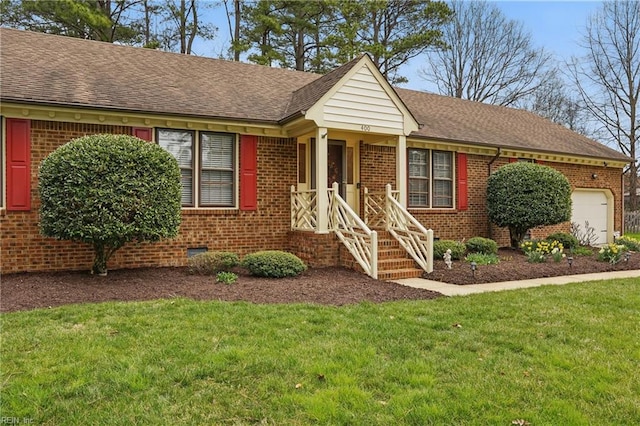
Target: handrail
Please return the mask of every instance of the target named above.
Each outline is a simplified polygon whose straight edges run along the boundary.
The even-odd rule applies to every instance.
[[[317,226],[317,205],[316,201],[317,195],[317,190],[297,191],[296,190],[295,186],[291,185],[291,230],[302,230],[306,231],[315,230]]]
[[[377,232],[370,229],[339,194],[338,183],[334,182],[331,189],[328,190],[329,202],[329,228],[334,231],[340,240],[368,275],[377,279],[378,273],[377,268],[378,264],[377,253]]]
[[[386,188],[386,207],[387,229],[399,242],[402,246],[420,266],[425,272],[429,273],[433,271],[433,230],[427,229],[396,200],[392,194],[391,185],[387,183]]]
[[[378,192],[370,192],[365,187],[365,221],[370,226],[383,226],[401,245],[423,270],[429,273],[433,271],[433,231],[424,227],[398,200],[399,191],[391,189],[391,184],[386,184],[384,193]]]

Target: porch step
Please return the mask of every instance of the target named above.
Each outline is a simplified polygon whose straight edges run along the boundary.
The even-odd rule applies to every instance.
[[[400,279],[411,278],[417,278],[421,277],[423,272],[421,269],[413,268],[409,268],[405,269],[400,269],[392,270],[378,271],[378,280],[391,281]]]
[[[423,271],[400,245],[398,241],[387,231],[383,230],[377,230],[378,236],[378,279],[388,281],[407,278],[416,278],[422,276]],[[340,246],[342,265],[348,268],[363,272],[361,267],[342,245]]]

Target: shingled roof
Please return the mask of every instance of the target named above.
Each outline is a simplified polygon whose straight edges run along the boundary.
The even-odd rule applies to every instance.
[[[323,76],[315,74],[216,59],[186,55],[9,29],[0,29],[0,99],[4,102],[17,102],[142,112],[147,113],[248,121],[268,124],[279,124],[309,108],[334,86],[361,58],[356,59]],[[461,142],[478,145],[523,150],[584,156],[625,161],[627,157],[616,151],[529,112],[404,89],[395,88],[396,92],[423,128],[409,136],[415,138]]]

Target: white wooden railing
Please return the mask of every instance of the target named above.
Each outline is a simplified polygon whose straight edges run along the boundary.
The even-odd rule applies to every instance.
[[[328,228],[335,233],[367,275],[377,279],[378,260],[377,255],[378,251],[377,232],[370,229],[365,223],[339,194],[338,184],[334,183],[331,189],[327,190],[328,204]],[[312,231],[317,229],[318,220],[317,199],[317,190],[299,191],[292,185],[291,190],[291,230]]]
[[[378,249],[377,232],[369,228],[365,223],[339,194],[338,183],[334,182],[332,188],[328,190],[329,198],[329,228],[334,231],[340,240],[368,275],[377,279],[377,270],[378,262],[377,255]]]
[[[316,200],[317,194],[317,190],[300,191],[296,191],[295,186],[291,185],[291,229],[294,230],[305,230],[303,231],[315,230],[317,226],[317,204]]]
[[[365,221],[372,226],[379,226],[384,225],[386,230],[394,237],[423,270],[429,273],[433,271],[433,230],[425,228],[416,218],[411,215],[397,199],[399,191],[393,191],[388,183],[385,188],[385,193],[371,193],[365,187]]]

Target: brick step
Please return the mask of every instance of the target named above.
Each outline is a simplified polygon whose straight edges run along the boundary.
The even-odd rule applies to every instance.
[[[406,269],[398,269],[394,270],[378,271],[378,279],[381,280],[388,281],[409,278],[418,278],[422,276],[423,271],[419,269],[415,268],[408,268]]]
[[[377,230],[378,234],[378,279],[383,280],[393,280],[407,278],[414,278],[422,276],[423,271],[417,266],[413,260],[400,245],[398,241],[390,235],[389,231],[381,230]],[[361,267],[358,263],[341,244],[341,263],[344,267],[364,273]]]
[[[390,249],[380,249],[378,252],[378,258],[380,262],[380,260],[399,259],[409,258],[407,253],[404,249],[400,248],[392,248]]]
[[[402,269],[409,269],[411,268],[418,269],[413,259],[405,257],[404,258],[400,258],[381,260],[379,258],[378,265],[378,271],[384,271]]]

